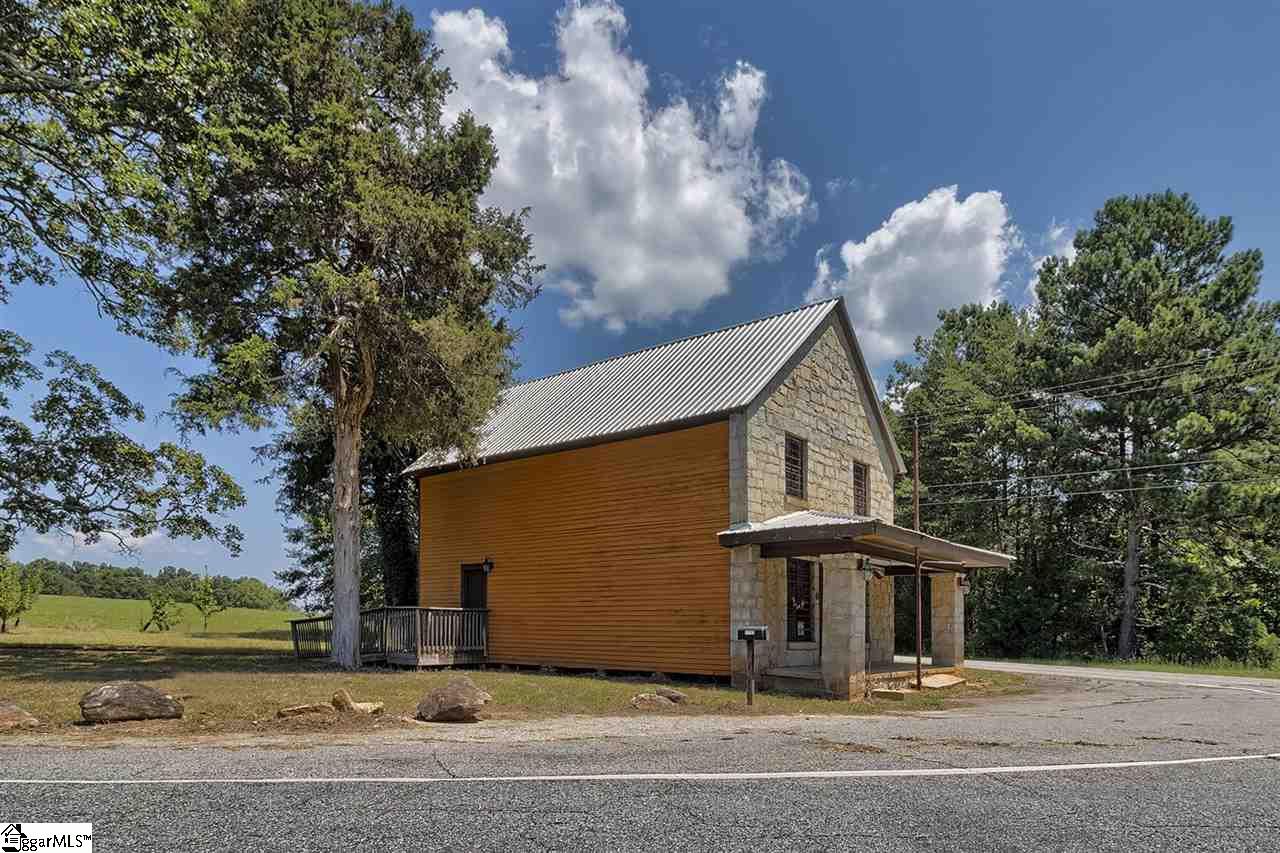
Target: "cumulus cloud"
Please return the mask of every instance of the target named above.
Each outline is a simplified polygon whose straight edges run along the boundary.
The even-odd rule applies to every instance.
[[[1036,287],[1039,280],[1039,273],[1048,257],[1063,257],[1069,262],[1076,260],[1077,252],[1073,243],[1077,228],[1066,223],[1061,223],[1054,219],[1038,241],[1043,254],[1032,257],[1031,266],[1032,274],[1026,285],[1026,295],[1031,302],[1037,301]]]
[[[961,200],[956,186],[937,188],[923,198],[898,207],[880,227],[860,241],[852,240],[817,252],[815,277],[807,298],[845,297],[863,349],[872,363],[910,353],[915,337],[933,332],[938,310],[972,302],[986,303],[1000,296],[1002,279],[1011,254],[1021,248],[1021,241],[999,191],[975,192]]]
[[[548,283],[570,297],[562,316],[567,323],[599,322],[616,331],[633,322],[655,322],[696,310],[728,290],[732,267],[753,258],[778,259],[803,225],[817,217],[809,181],[793,164],[781,159],[765,161],[754,139],[767,89],[765,73],[741,60],[720,75],[712,102],[698,105],[681,96],[662,106],[649,101],[649,70],[625,50],[627,20],[614,2],[571,2],[556,17],[559,72],[535,78],[511,70],[512,55],[504,21],[480,11],[433,13],[434,36],[458,85],[446,109],[446,120],[465,108],[492,127],[501,158],[485,201],[507,208],[530,207],[536,255],[548,268]]]

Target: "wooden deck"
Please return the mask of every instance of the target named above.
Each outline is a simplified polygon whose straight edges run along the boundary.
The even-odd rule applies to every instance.
[[[487,659],[487,609],[385,607],[362,611],[360,615],[360,656],[363,663],[384,663],[394,666],[420,667],[480,663]],[[331,655],[332,615],[291,620],[291,631],[296,655],[301,658],[323,658]]]

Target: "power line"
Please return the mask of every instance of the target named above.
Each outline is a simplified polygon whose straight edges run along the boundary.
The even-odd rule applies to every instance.
[[[1224,382],[1251,377],[1280,367],[1280,360],[1251,369],[1243,369],[1244,365],[1239,366],[1232,375],[1205,377],[1197,388],[1187,391],[1175,387],[1163,386],[1156,388],[1127,388],[1106,394],[1089,394],[1087,400],[1093,402],[1140,393],[1153,394],[1156,398],[1178,396],[1185,394],[1198,394]],[[957,423],[990,416],[992,412],[970,412],[950,417],[944,415],[934,415],[921,420],[920,428],[928,428],[944,422]],[[1033,404],[1012,408],[1015,413],[1034,411],[1046,408],[1065,399],[1083,397],[1082,393],[1073,392],[1067,394],[1051,395],[1046,399],[1040,399]],[[1133,380],[1129,380],[1087,390],[1101,390],[1133,384]],[[1190,371],[1158,377],[1162,381],[1182,376],[1190,375]]]
[[[1011,484],[1021,482],[1076,477],[1119,472],[1134,472],[1138,471],[1212,464],[1232,464],[1226,461],[1207,459],[1178,462],[1133,466],[1121,466],[1112,468],[1032,475],[993,479],[932,484],[924,484],[927,490],[946,488],[955,488],[971,486]]]
[[[1132,379],[1113,382],[1108,381],[1116,377],[1167,371],[1211,362],[1219,356],[1215,354],[1206,357],[1187,361],[1102,374],[1086,379],[1061,384],[1028,389],[1017,393],[991,397],[988,402],[996,403],[1010,401],[1017,402],[1023,399],[1035,400],[1037,394],[1068,395],[1075,396],[1089,390],[1097,390],[1114,385],[1130,384],[1141,381],[1147,381],[1161,377],[1138,376]],[[945,409],[935,414],[940,415],[967,410],[969,405],[961,405]],[[1107,383],[1093,388],[1081,388],[1078,386],[1091,385],[1095,383]]]
[[[1080,496],[1162,490],[1213,485],[1261,483],[1280,483],[1280,478],[1266,477],[1176,483],[1145,486],[1070,492],[1062,492],[1020,496],[989,498],[961,499],[927,502],[922,503],[920,507],[958,505],[965,505],[1053,498],[1052,499]]]
[[[1138,382],[1164,381],[1192,375],[1193,371],[1178,371],[1157,376],[1119,381],[1091,387],[1087,389],[1037,396],[1032,393],[1019,396],[1014,395],[997,402],[1008,402],[1017,411],[1026,411],[1050,405],[1064,399],[1086,397],[1090,400],[1100,400],[1134,393],[1179,390],[1168,386],[1133,388],[1127,388]],[[1209,383],[1251,376],[1280,365],[1280,360],[1272,361],[1272,357],[1261,357],[1246,361],[1234,366],[1231,374],[1205,377],[1201,380],[1202,387],[1207,387]],[[990,413],[977,412],[959,416],[958,420],[968,417],[982,417]],[[929,416],[927,420],[936,421],[945,416],[946,412]],[[1024,401],[1034,404],[1020,407],[1013,405]],[[1091,393],[1099,391],[1110,391],[1106,394]],[[1258,364],[1264,365],[1260,367],[1250,367]]]

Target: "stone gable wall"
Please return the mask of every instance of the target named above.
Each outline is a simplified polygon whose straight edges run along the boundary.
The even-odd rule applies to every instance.
[[[846,514],[853,512],[852,462],[868,465],[870,515],[888,521],[893,521],[892,468],[886,468],[888,449],[881,453],[865,407],[873,404],[862,394],[852,366],[849,353],[835,324],[829,324],[809,352],[758,407],[747,413],[745,427],[745,520],[760,521],[802,508]],[[807,486],[805,499],[786,496],[784,476],[785,436],[788,432],[807,441]]]
[[[889,448],[879,448],[867,411],[871,401],[863,394],[841,332],[833,318],[794,368],[753,408],[730,419],[730,509],[732,522],[759,521],[804,508],[851,515],[853,508],[851,464],[856,461],[868,465],[870,515],[888,521],[893,521],[892,462]],[[759,671],[778,666],[804,666],[818,663],[818,644],[789,644],[786,640],[786,560],[761,560],[758,547],[742,546],[733,550],[730,573],[731,625],[762,624],[769,626],[770,641],[757,650]],[[865,582],[852,556],[825,557],[826,587],[821,620],[823,635],[829,642],[823,654],[824,677],[833,689],[848,694],[850,676],[861,677]],[[807,441],[807,488],[804,500],[786,496],[784,474],[785,436],[788,432]],[[730,643],[735,676],[745,672],[745,643]]]

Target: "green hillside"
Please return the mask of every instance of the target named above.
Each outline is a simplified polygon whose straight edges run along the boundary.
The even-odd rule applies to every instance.
[[[23,615],[20,625],[0,635],[0,644],[27,644],[81,646],[147,646],[212,650],[266,650],[291,651],[288,620],[303,615],[295,611],[233,608],[210,616],[207,635],[200,614],[189,604],[177,605],[181,617],[173,628],[165,632],[139,631],[149,613],[148,602],[140,600],[97,598],[75,596],[41,595],[32,610]]]

